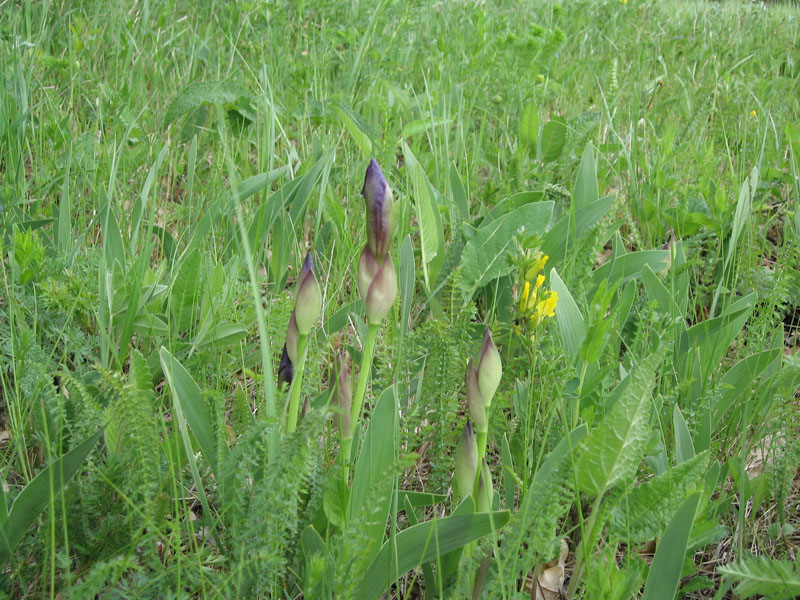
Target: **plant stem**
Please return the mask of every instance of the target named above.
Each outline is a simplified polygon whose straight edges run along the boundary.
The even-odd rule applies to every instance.
[[[362,411],[367,384],[370,377],[371,366],[375,348],[379,326],[378,324],[370,324],[366,344],[363,349],[356,389],[353,401],[351,416],[351,430],[355,432]]]
[[[575,553],[575,565],[573,570],[567,595],[568,598],[573,597],[580,578],[583,565],[584,543],[590,540],[602,499],[605,491],[601,491],[597,496],[593,504],[591,512],[586,527],[584,528],[585,534]]]
[[[342,440],[342,447],[344,470],[344,479],[346,484],[349,478],[349,461],[352,449],[353,436],[357,428],[363,407],[367,384],[370,377],[371,367],[379,328],[379,324],[370,324],[366,343],[363,349],[362,354],[355,394],[353,398],[351,413],[351,418],[350,437]]]
[[[298,337],[298,363],[292,380],[286,430],[287,434],[293,433],[296,429],[299,406],[300,393],[306,357],[307,343],[308,335],[299,334]]]

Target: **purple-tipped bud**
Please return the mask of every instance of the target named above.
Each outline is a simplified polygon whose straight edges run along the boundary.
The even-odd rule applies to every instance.
[[[283,347],[278,372],[278,376],[279,382],[289,385],[291,384],[293,377],[293,364],[288,354],[286,342]]]
[[[455,453],[455,469],[454,476],[456,492],[460,500],[472,494],[475,480],[478,458],[478,452],[477,441],[473,433],[472,424],[468,419],[465,427],[459,440]]]
[[[491,511],[493,497],[494,493],[490,470],[485,460],[482,460],[481,473],[478,484],[477,501],[477,513],[483,513]]]
[[[357,286],[360,294],[364,300],[366,309],[367,321],[371,324],[379,324],[390,310],[397,296],[397,278],[395,269],[390,255],[386,254],[383,264],[379,266],[368,244],[361,253],[357,273]]]
[[[479,386],[478,372],[472,359],[470,359],[467,366],[466,379],[467,397],[469,412],[472,419],[475,425],[475,430],[479,432],[486,432],[488,429],[486,405]]]
[[[314,272],[312,254],[308,252],[298,278],[295,302],[295,309],[298,332],[303,335],[307,335],[320,316],[322,299],[320,287]]]
[[[366,206],[368,246],[377,262],[382,263],[390,248],[393,231],[392,211],[393,207],[393,194],[376,159],[371,159],[366,171],[362,194],[365,199]]]
[[[334,420],[341,433],[342,439],[351,439],[353,436],[351,428],[352,391],[350,378],[348,374],[347,361],[349,357],[346,351],[340,351],[337,354],[331,369],[330,380],[332,388],[331,403],[337,410],[334,416]]]
[[[502,366],[499,352],[492,339],[490,330],[487,326],[484,338],[477,369],[479,386],[487,409],[491,404],[494,395],[499,385],[502,375]]]

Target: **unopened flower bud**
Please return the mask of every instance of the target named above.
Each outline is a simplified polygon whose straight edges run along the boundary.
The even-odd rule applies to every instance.
[[[298,332],[302,335],[307,335],[320,316],[322,298],[319,284],[313,270],[313,260],[310,252],[308,252],[298,278],[295,305],[295,309]]]
[[[287,327],[287,334],[285,346],[289,360],[295,365],[298,361],[298,329],[296,315],[296,311],[293,310],[290,317],[289,323]]]
[[[357,273],[357,285],[360,295],[364,299],[368,324],[379,324],[390,310],[397,296],[397,277],[391,256],[387,253],[382,265],[378,264],[368,244],[362,252],[359,261]]]
[[[477,442],[473,432],[471,423],[468,419],[455,451],[455,469],[454,476],[456,492],[460,500],[472,494],[475,481],[478,457],[478,453]]]
[[[494,493],[491,475],[488,465],[484,459],[481,466],[481,473],[478,484],[477,499],[477,513],[483,513],[488,512],[491,510]]]
[[[485,403],[488,410],[501,379],[502,375],[502,367],[500,355],[492,339],[490,330],[487,326],[479,360],[477,369],[479,386]]]
[[[381,264],[386,256],[391,245],[393,223],[392,219],[393,201],[393,194],[377,161],[372,158],[366,171],[362,194],[365,199],[366,207],[366,222],[368,245],[376,261]]]
[[[340,350],[337,354],[331,369],[330,380],[332,387],[331,404],[338,410],[334,416],[334,420],[338,428],[343,439],[347,439],[352,438],[351,423],[352,395],[351,381],[348,375],[347,362],[347,353]]]
[[[468,407],[470,415],[474,423],[476,432],[486,432],[488,428],[487,417],[486,404],[480,389],[478,378],[478,373],[473,360],[470,359],[467,366],[466,381]]]

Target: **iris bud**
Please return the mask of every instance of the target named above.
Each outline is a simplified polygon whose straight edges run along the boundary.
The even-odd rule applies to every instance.
[[[293,377],[293,363],[289,357],[286,342],[283,347],[278,372],[279,383],[280,382],[290,385]]]
[[[343,439],[352,438],[351,425],[352,393],[351,381],[348,375],[346,357],[347,359],[347,353],[340,350],[337,354],[331,369],[330,380],[333,390],[331,401],[334,407],[339,409],[334,416],[334,420],[338,428]]]
[[[393,224],[392,214],[393,206],[393,194],[380,167],[375,159],[371,159],[366,171],[364,183],[361,193],[365,200],[367,218],[366,222],[368,245],[373,256],[378,263],[382,264],[389,250],[391,243]]]
[[[298,278],[295,302],[296,321],[298,333],[302,335],[307,335],[314,324],[320,318],[322,300],[320,287],[313,270],[313,263],[312,254],[308,252]]]
[[[492,339],[490,329],[487,326],[486,330],[477,369],[479,387],[487,409],[491,404],[492,399],[499,385],[502,375],[502,367],[500,355]]]
[[[456,491],[459,498],[462,499],[472,494],[475,481],[478,457],[477,441],[473,433],[472,424],[468,419],[455,451],[455,471],[454,475]]]
[[[484,432],[488,429],[486,405],[480,389],[478,378],[478,372],[472,359],[470,359],[467,366],[466,381],[468,407],[470,415],[475,425],[477,431]]]
[[[378,264],[368,244],[364,248],[360,256],[357,272],[357,286],[360,294],[365,303],[368,324],[379,324],[390,310],[397,296],[397,277],[391,256],[387,253],[382,265]]]
[[[477,513],[483,513],[491,511],[493,497],[494,493],[491,475],[488,465],[484,459],[481,466],[481,473],[478,484],[477,501]]]

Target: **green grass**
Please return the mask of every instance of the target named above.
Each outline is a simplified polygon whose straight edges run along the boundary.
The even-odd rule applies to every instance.
[[[795,474],[800,461],[798,394],[800,387],[800,11],[791,4],[746,2],[254,2],[87,2],[11,2],[0,6],[0,395],[0,532],[22,528],[21,537],[0,541],[0,597],[260,597],[351,598],[381,585],[397,598],[530,598],[530,582],[568,541],[564,593],[583,598],[796,596],[799,585]],[[348,489],[328,404],[334,351],[343,347],[358,365],[370,331],[354,280],[366,233],[361,187],[369,158],[379,161],[395,196],[393,257],[401,294],[379,331]],[[487,457],[495,493],[492,513],[450,495],[456,447],[468,413],[464,375],[469,357],[477,358],[486,324],[500,349],[504,373],[490,410]],[[296,275],[310,249],[324,298],[320,326],[311,332],[301,391],[310,409],[295,433],[286,434],[281,419],[290,394],[276,379],[291,310]],[[538,247],[549,252],[545,288],[559,291],[557,313],[536,328],[533,343],[518,307],[526,265]],[[102,436],[83,461],[81,444],[102,429]]]

